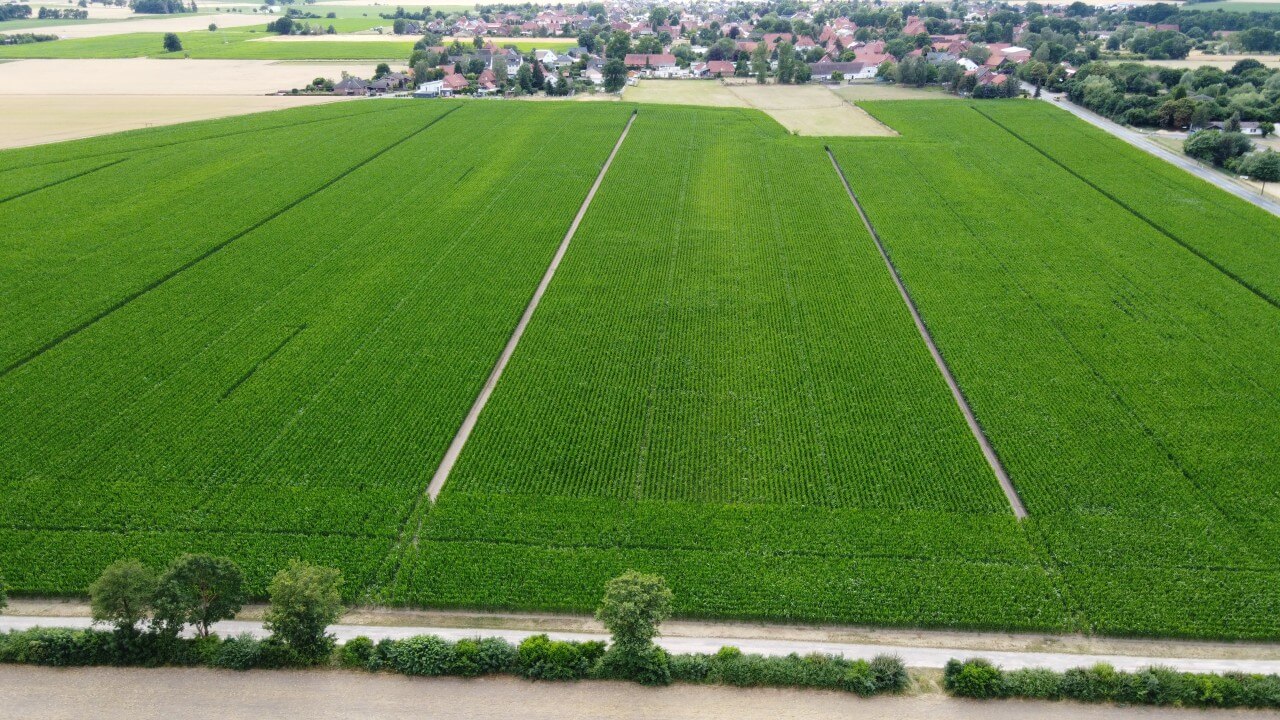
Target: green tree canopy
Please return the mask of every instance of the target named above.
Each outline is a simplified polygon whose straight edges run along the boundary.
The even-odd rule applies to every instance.
[[[93,620],[113,624],[120,633],[130,634],[135,633],[137,624],[148,616],[157,585],[154,573],[137,560],[130,559],[118,561],[108,566],[90,587],[91,613]]]
[[[341,572],[337,569],[321,567],[294,559],[276,574],[269,587],[270,606],[264,617],[264,625],[274,636],[298,654],[301,659],[314,661],[324,658],[332,650],[334,639],[326,631],[327,627],[338,619],[343,611],[340,590],[342,579]]]
[[[155,624],[165,631],[176,635],[187,625],[193,625],[201,637],[208,637],[211,624],[221,620],[233,618],[246,600],[242,570],[229,558],[187,554],[176,559],[160,577],[153,604]]]

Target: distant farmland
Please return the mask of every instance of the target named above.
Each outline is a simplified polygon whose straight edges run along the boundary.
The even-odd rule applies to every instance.
[[[352,600],[436,606],[588,610],[606,578],[632,567],[666,575],[682,615],[1225,638],[1280,638],[1280,449],[1280,221],[1042,103],[898,101],[863,105],[899,138],[796,138],[757,110],[642,106],[434,504],[425,491],[636,105],[612,103],[383,102],[314,107],[0,153],[0,507],[0,574],[21,593],[81,593],[104,564],[127,555],[158,564],[185,550],[225,552],[247,567],[256,592],[289,556],[342,567]],[[1016,518],[832,162],[843,171],[1029,516]]]

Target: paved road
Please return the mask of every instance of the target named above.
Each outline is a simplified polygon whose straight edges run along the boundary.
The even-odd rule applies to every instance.
[[[1197,176],[1223,190],[1274,214],[1280,216],[1280,203],[1270,199],[1242,186],[1220,172],[1203,166],[1193,160],[1151,142],[1145,135],[1074,104],[1063,95],[1043,93],[1041,98],[1065,110],[1136,147]],[[1141,178],[1135,178],[1134,182],[1141,182]]]
[[[396,675],[325,671],[255,671],[247,673],[201,669],[49,668],[0,665],[0,717],[27,720],[257,720],[280,718],[342,719],[521,720],[670,720],[681,717],[702,720],[1019,720],[1203,720],[1280,717],[1264,711],[1212,711],[1082,705],[1068,702],[974,701],[955,699],[936,692],[903,697],[859,698],[851,694],[820,691],[680,685],[657,689],[617,682],[537,683],[506,677],[466,680],[455,678],[410,678]]]
[[[1219,672],[1280,673],[1280,660],[1160,657],[1133,655],[977,650],[884,644],[726,637],[671,636],[659,638],[658,643],[673,653],[713,653],[725,645],[733,645],[746,652],[772,656],[820,653],[867,659],[885,653],[899,655],[909,667],[941,669],[949,659],[983,657],[1008,669],[1043,667],[1061,671],[1105,661],[1120,670],[1134,670],[1154,665],[1162,665],[1193,672]],[[516,644],[539,630],[468,628],[425,626],[335,625],[329,629],[342,642],[361,635],[377,640],[385,638],[399,639],[428,633],[452,640],[482,636],[503,638]],[[86,628],[92,623],[88,618],[52,616],[0,616],[0,631],[28,629],[36,626]],[[268,634],[257,621],[225,621],[214,626],[223,637],[247,632],[260,637]],[[605,634],[551,631],[546,633],[554,639],[581,641],[609,639]]]

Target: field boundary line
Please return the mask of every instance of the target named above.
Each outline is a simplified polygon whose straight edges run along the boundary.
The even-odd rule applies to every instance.
[[[52,187],[84,177],[88,175],[124,162],[130,157],[123,157],[55,181],[40,186],[16,193],[0,199],[0,205]]]
[[[1135,217],[1211,266],[1220,273],[1229,278],[1275,308],[1280,310],[1280,301],[1233,272],[1128,204],[1083,176],[1010,128],[976,107],[969,106],[976,112],[1059,167],[1090,187]]]
[[[1020,521],[1029,515],[1013,484],[938,348],[872,223],[856,196],[843,170],[829,146],[823,146],[850,199],[873,241],[915,323],[917,329],[948,386],[954,399],[982,452],[998,481],[1016,518]]]
[[[425,492],[432,503],[437,499],[498,382],[565,255],[570,243],[613,162],[621,148],[638,114],[638,110],[633,110],[617,141],[607,158],[555,253],[548,267],[473,404],[443,456],[440,463]]]
[[[329,188],[349,175],[372,162],[386,153],[424,132],[462,106],[456,105],[415,131],[378,151],[316,188],[304,194],[273,213],[209,248],[204,252],[126,296],[78,325],[64,332],[0,370],[0,378],[3,378],[134,301],[161,286],[170,280],[217,253],[239,239],[249,234],[293,209],[299,205]]]

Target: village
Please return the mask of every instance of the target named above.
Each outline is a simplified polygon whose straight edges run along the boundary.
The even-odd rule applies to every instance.
[[[976,5],[962,16],[948,17],[935,6],[929,17],[884,10],[868,23],[822,11],[800,10],[782,17],[764,4],[745,14],[743,6],[723,4],[675,9],[621,3],[561,8],[489,10],[445,18],[397,20],[396,30],[422,37],[409,61],[411,71],[371,79],[345,78],[331,92],[342,95],[373,95],[411,92],[414,97],[509,96],[543,91],[552,96],[616,91],[641,79],[721,79],[725,81],[795,83],[853,83],[897,80],[897,64],[928,64],[931,77],[961,78],[957,85],[969,93],[979,87],[1003,87],[1019,67],[1033,60],[1033,51],[1013,41],[1031,30],[1025,21],[1014,23],[996,6]],[[1063,76],[1075,71],[1069,62],[1054,63]],[[993,29],[997,39],[987,43],[984,38]],[[536,47],[543,38],[549,40],[546,48]]]

